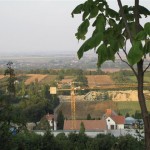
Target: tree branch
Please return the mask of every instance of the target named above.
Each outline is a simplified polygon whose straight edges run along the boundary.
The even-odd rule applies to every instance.
[[[125,28],[129,36],[131,44],[132,42],[133,44],[133,39],[128,25],[127,22],[126,16],[125,16],[123,7],[122,6],[121,0],[117,0],[119,8],[120,8],[120,12],[124,22],[125,26]]]
[[[124,47],[121,45],[123,51],[127,59],[126,45],[127,40],[125,40],[125,47]]]
[[[150,66],[150,62],[143,72],[143,75],[145,73]]]
[[[131,68],[137,78],[137,73],[133,67],[133,66],[130,65],[127,61],[123,60],[120,54],[119,53],[118,51],[117,54],[122,62],[126,63],[130,68]]]
[[[137,34],[140,30],[139,16],[139,0],[135,0],[135,8],[134,12],[135,18],[135,26],[136,32]]]

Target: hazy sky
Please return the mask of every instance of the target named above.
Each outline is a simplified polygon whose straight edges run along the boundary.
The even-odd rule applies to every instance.
[[[10,54],[23,53],[38,54],[43,53],[60,52],[69,51],[76,52],[81,44],[77,40],[74,35],[76,33],[78,25],[81,23],[81,15],[76,15],[75,18],[72,18],[71,15],[72,10],[79,4],[86,0],[0,0],[0,54],[5,54],[12,53]],[[116,0],[109,0],[111,7],[117,8]],[[141,0],[142,4],[150,8],[150,4],[149,0]],[[123,0],[123,2],[128,3],[134,0]]]

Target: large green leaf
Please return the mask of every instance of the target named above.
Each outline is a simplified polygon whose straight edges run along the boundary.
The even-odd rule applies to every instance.
[[[137,34],[137,35],[135,39],[138,40],[145,40],[147,35],[145,31],[143,30],[141,31]]]
[[[98,57],[98,61],[97,64],[99,68],[108,58],[108,55],[107,48],[105,44],[102,44],[102,46],[101,44],[97,50]]]
[[[104,12],[105,8],[104,9],[104,5],[105,4],[101,3],[98,5],[98,9],[102,12]]]
[[[144,53],[146,54],[150,53],[150,39],[146,41],[144,47]]]
[[[90,24],[88,19],[86,19],[78,28],[78,32],[75,34],[78,40],[80,39],[84,40],[85,38],[85,37],[86,32],[87,34],[88,28]]]
[[[118,45],[118,47],[122,49],[124,47],[124,44],[125,44],[125,38],[121,34],[117,36],[116,42],[118,42],[116,43]],[[117,43],[118,43],[118,44]]]
[[[88,11],[84,11],[82,18],[83,21],[86,19],[90,12]]]
[[[85,2],[83,6],[83,13],[84,11],[82,18],[82,20],[85,20],[90,13],[93,2],[92,0],[89,0]]]
[[[98,15],[95,21],[92,26],[96,26],[97,31],[102,32],[104,32],[106,24],[106,19],[103,14],[99,14],[101,15]]]
[[[127,58],[131,66],[132,65],[133,65],[140,61],[144,54],[144,49],[143,51],[142,43],[140,41],[137,41],[133,42],[133,45],[128,54]]]
[[[108,8],[107,11],[107,15],[108,15],[113,18],[117,18],[116,19],[119,17],[119,13],[114,10],[110,8]]]
[[[78,5],[74,10],[73,10],[71,14],[72,14],[72,17],[74,17],[74,14],[80,14],[83,8],[83,4]]]
[[[150,11],[146,8],[143,6],[139,6],[139,13],[145,15],[146,18],[148,15],[150,15]]]
[[[88,51],[89,50],[97,47],[100,43],[103,37],[103,34],[100,32],[96,34],[95,35],[84,42],[78,51],[78,57],[79,59],[82,58],[84,52]]]
[[[115,52],[110,46],[108,47],[107,48],[108,54],[108,58],[106,59],[114,61],[115,59],[116,50]]]
[[[144,26],[144,30],[150,37],[150,22],[149,22],[145,24]]]
[[[109,42],[111,49],[115,52],[117,52],[119,50],[118,41],[115,39],[113,38],[109,40]]]
[[[90,14],[89,18],[93,18],[97,16],[99,10],[97,6],[96,5],[92,5]]]
[[[115,20],[110,18],[109,21],[109,25],[111,26],[115,26],[116,25],[116,21]]]

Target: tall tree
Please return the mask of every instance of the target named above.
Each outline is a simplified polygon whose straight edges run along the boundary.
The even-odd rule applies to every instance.
[[[146,150],[150,150],[150,116],[149,116],[145,98],[143,91],[144,86],[143,81],[144,74],[150,66],[150,62],[145,68],[143,65],[144,62],[150,52],[150,22],[145,23],[143,27],[140,23],[140,19],[144,16],[146,17],[150,15],[150,11],[144,7],[139,4],[139,0],[135,0],[134,6],[122,5],[122,0],[117,0],[113,2],[119,5],[119,11],[114,10],[110,8],[106,0],[87,0],[86,2],[79,5],[73,10],[72,15],[77,14],[82,14],[82,22],[78,29],[77,33],[75,34],[78,40],[85,40],[85,36],[91,23],[94,29],[93,33],[90,38],[85,41],[82,45],[78,51],[78,55],[79,59],[83,56],[84,52],[85,52],[94,48],[98,56],[98,60],[97,64],[99,68],[105,61],[110,60],[115,61],[116,53],[120,59],[128,65],[134,73],[136,77],[138,85],[137,85],[139,104],[140,104],[142,116],[144,121],[145,137],[145,142]],[[122,53],[123,52],[127,59],[123,59],[120,53],[120,49]],[[129,52],[127,50],[127,42],[131,44]]]
[[[85,127],[83,122],[81,122],[80,127],[79,134],[83,135],[84,133],[85,135]]]
[[[4,74],[5,76],[8,75],[9,76],[8,79],[8,84],[7,88],[9,95],[15,95],[15,79],[16,81],[14,70],[12,67],[13,62],[12,64],[12,62],[8,62],[7,65],[7,69],[6,69]]]
[[[62,112],[63,111],[59,111],[57,118],[57,120],[58,126],[57,124],[59,130],[60,128],[62,131],[64,124],[64,116]]]

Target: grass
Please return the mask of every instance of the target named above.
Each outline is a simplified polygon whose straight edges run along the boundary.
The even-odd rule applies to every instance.
[[[137,102],[132,102],[134,101],[130,102],[116,102],[117,107],[119,112],[123,115],[126,115],[126,113],[130,113],[128,114],[132,115],[136,112],[134,111],[140,111],[138,112],[142,111],[140,109],[139,103]],[[149,112],[150,110],[150,101],[148,101],[146,102],[148,110]]]
[[[44,78],[44,79],[39,82],[42,84],[49,84],[56,79],[57,75],[48,75],[48,76]]]
[[[144,78],[144,82],[149,83],[150,83],[150,75],[149,74],[145,74]],[[128,76],[131,81],[135,83],[137,83],[136,77],[134,76]]]

